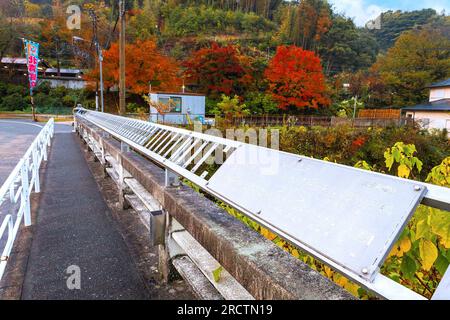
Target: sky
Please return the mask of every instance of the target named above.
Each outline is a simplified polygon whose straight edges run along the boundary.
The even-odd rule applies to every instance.
[[[333,4],[337,12],[341,13],[345,13],[345,15],[354,19],[355,23],[359,26],[364,26],[368,21],[377,17],[382,12],[389,10],[400,10],[407,11],[418,10],[426,8],[432,8],[440,12],[445,9],[447,14],[450,14],[450,0],[329,0],[329,3]]]

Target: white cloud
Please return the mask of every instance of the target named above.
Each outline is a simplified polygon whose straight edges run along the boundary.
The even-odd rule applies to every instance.
[[[364,26],[368,21],[373,19],[380,15],[383,12],[388,10],[388,8],[384,8],[378,5],[372,4],[366,4],[366,0],[331,0],[330,2],[334,7],[337,12],[342,13],[351,18],[352,18],[357,26]]]

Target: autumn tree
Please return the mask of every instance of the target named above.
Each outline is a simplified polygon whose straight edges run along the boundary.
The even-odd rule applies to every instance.
[[[393,94],[394,99],[392,103],[397,106],[411,105],[422,102],[427,99],[428,91],[426,87],[432,83],[450,77],[450,40],[448,37],[449,28],[440,30],[429,28],[424,29],[411,31],[402,34],[395,43],[395,46],[388,50],[387,54],[379,58],[373,69],[379,73],[385,84],[389,87]]]
[[[54,58],[56,62],[57,73],[60,77],[60,71],[63,60],[65,58],[71,57],[72,53],[70,45],[73,37],[75,33],[68,29],[66,23],[67,18],[62,6],[57,0],[53,10],[53,19],[46,20],[40,23],[41,25],[41,45],[42,56],[48,56]]]
[[[221,46],[213,42],[210,48],[204,48],[194,52],[191,58],[183,64],[186,68],[185,76],[188,82],[199,86],[200,90],[208,94],[213,98],[218,98],[222,93],[229,96],[235,94],[242,95],[252,82],[252,71],[248,57],[242,55],[236,47],[230,45],[226,46]]]
[[[296,5],[289,5],[285,7],[283,14],[282,24],[281,24],[279,37],[283,40],[309,50],[315,50],[317,45],[323,36],[325,34],[329,31],[332,25],[332,21],[331,17],[332,13],[331,7],[327,1],[319,0],[304,0]]]
[[[332,78],[332,101],[339,101],[351,98],[357,96],[359,101],[363,102],[366,108],[378,108],[392,104],[392,93],[379,74],[375,70],[370,69],[366,70],[362,70],[355,72],[342,72]],[[344,85],[348,83],[348,87]]]
[[[143,0],[141,7],[139,1],[135,0],[133,5],[133,9],[128,12],[129,16],[128,18],[127,33],[130,36],[134,39],[146,40],[151,38],[158,34],[161,5],[161,0]]]
[[[148,93],[150,83],[153,89],[158,90],[176,90],[181,86],[181,82],[178,76],[179,68],[176,62],[172,59],[160,53],[155,42],[152,40],[139,41],[126,45],[126,82],[127,90],[132,93],[139,94]],[[119,47],[118,43],[113,43],[108,51],[104,51],[104,60],[103,69],[105,85],[110,88],[119,84]],[[95,73],[90,76],[98,77]]]
[[[295,46],[279,46],[265,73],[265,75],[269,83],[269,91],[272,95],[273,99],[277,102],[280,109],[286,110],[292,107],[300,109],[309,108],[317,109],[322,106],[328,106],[330,101],[326,94],[326,87],[325,80],[320,59],[314,53]]]
[[[19,23],[20,19],[23,18],[23,9],[19,0],[11,0],[11,1],[0,2],[0,60],[10,51],[13,44],[17,38],[22,35],[23,28],[22,23]]]

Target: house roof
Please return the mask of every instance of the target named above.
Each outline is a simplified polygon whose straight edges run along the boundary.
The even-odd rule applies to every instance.
[[[156,92],[150,92],[150,94],[158,94],[169,95],[186,96],[206,96],[203,94],[201,94],[189,92],[168,92],[158,91]]]
[[[1,63],[5,64],[9,64],[26,65],[27,63],[27,59],[22,57],[4,57],[1,59]],[[43,65],[45,67],[50,67],[49,63],[45,60],[43,59],[39,59],[39,63]]]
[[[429,86],[429,88],[435,88],[448,87],[446,86],[450,87],[450,78],[447,79],[439,82],[434,83]]]
[[[450,99],[444,99],[436,101],[425,103],[419,105],[408,107],[402,108],[403,111],[450,111]]]
[[[60,73],[71,74],[78,74],[82,73],[82,71],[78,69],[67,69],[61,68],[60,71]],[[58,71],[58,69],[56,68],[49,68],[44,71],[47,73],[57,73]]]

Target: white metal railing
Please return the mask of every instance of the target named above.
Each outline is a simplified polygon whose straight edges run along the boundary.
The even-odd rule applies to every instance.
[[[189,180],[211,195],[233,207],[367,289],[387,299],[425,299],[422,296],[384,276],[379,271],[388,254],[419,203],[450,212],[450,189],[322,161],[177,128],[78,108],[75,114],[75,120],[82,119],[89,121],[139,153],[146,156],[166,169]],[[450,267],[438,287],[434,298],[450,299]],[[214,154],[224,155],[225,160],[215,172],[203,164]],[[271,163],[272,159],[277,169],[277,174],[263,174],[263,164]],[[256,164],[249,161],[255,154],[257,159]]]
[[[47,123],[32,143],[31,145],[15,167],[4,183],[0,188],[0,214],[6,211],[9,213],[4,216],[0,229],[0,240],[6,241],[1,252],[0,261],[0,279],[2,278],[16,237],[23,218],[25,226],[31,226],[31,219],[30,196],[33,191],[39,194],[40,190],[39,171],[42,161],[47,161],[47,151],[54,133],[54,119],[52,118]],[[3,238],[7,230],[7,239]]]

